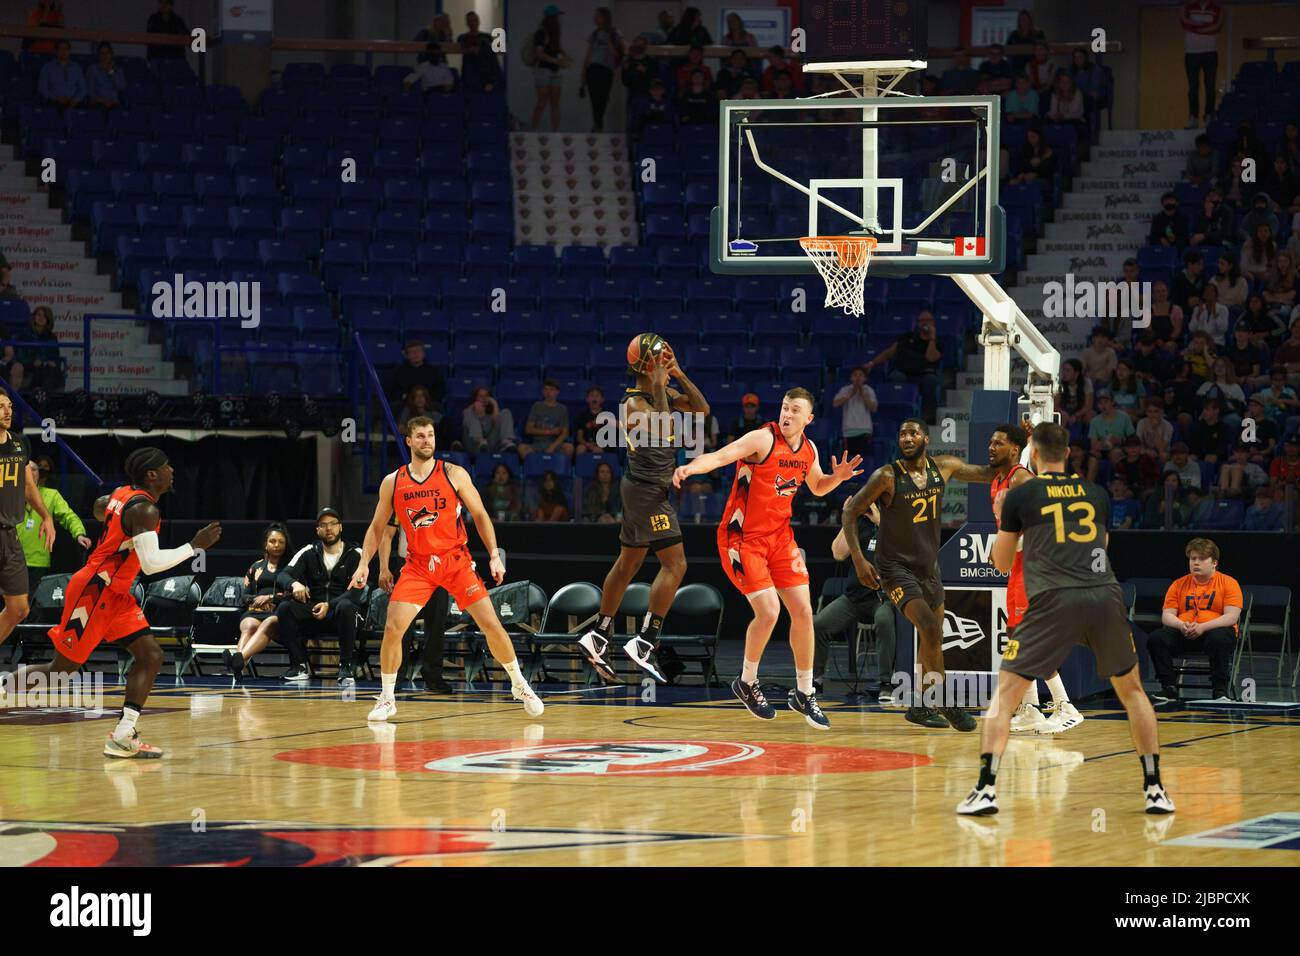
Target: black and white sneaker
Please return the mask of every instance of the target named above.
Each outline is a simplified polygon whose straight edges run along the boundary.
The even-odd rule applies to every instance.
[[[976,788],[955,808],[958,814],[968,816],[984,816],[997,814],[999,810],[995,786],[990,785]]]
[[[1146,814],[1169,814],[1175,812],[1175,807],[1173,802],[1160,784],[1146,786],[1144,793],[1145,809]]]
[[[818,704],[816,692],[805,696],[794,687],[788,693],[787,702],[790,709],[803,715],[809,725],[816,729],[823,730],[829,729],[830,723]]]
[[[751,714],[763,720],[770,720],[775,718],[776,712],[774,708],[766,699],[757,680],[750,684],[744,683],[742,679],[738,677],[732,683],[731,688],[733,692]]]
[[[618,676],[613,667],[606,659],[610,642],[597,631],[593,630],[583,635],[578,642],[587,660],[600,677],[607,682],[618,682]]]
[[[342,688],[351,687],[355,686],[356,682],[352,666],[350,665],[341,665],[339,671],[337,679],[337,685]]]
[[[1176,688],[1163,685],[1159,693],[1150,693],[1149,696],[1153,703],[1158,704],[1172,703],[1177,702],[1179,698],[1179,694]]]
[[[283,683],[291,684],[306,683],[311,679],[306,665],[298,665],[292,667],[284,673],[281,679]]]
[[[624,650],[627,655],[636,665],[644,670],[658,682],[662,684],[668,683],[658,664],[654,650],[654,646],[640,637],[634,637],[624,645]]]

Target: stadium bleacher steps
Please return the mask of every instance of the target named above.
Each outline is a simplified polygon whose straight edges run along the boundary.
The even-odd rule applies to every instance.
[[[639,244],[637,213],[627,139],[623,134],[514,132],[509,139],[515,215],[515,240],[516,244],[562,246],[572,245],[604,247]]]

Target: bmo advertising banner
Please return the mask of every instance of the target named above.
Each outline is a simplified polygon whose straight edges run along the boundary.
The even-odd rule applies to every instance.
[[[220,6],[219,30],[224,43],[234,43],[269,44],[272,38],[273,24],[274,0],[255,0],[255,2],[243,3],[224,0]]]

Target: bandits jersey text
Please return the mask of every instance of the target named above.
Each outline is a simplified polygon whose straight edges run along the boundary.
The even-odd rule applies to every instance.
[[[405,534],[409,555],[441,554],[467,545],[467,532],[464,519],[464,506],[448,478],[444,461],[435,459],[429,474],[420,482],[412,476],[406,464],[394,473],[392,506],[398,525]]]
[[[144,490],[135,486],[128,485],[115,488],[106,506],[103,527],[98,543],[87,559],[85,568],[107,580],[107,586],[110,590],[122,593],[128,592],[140,569],[139,559],[133,549],[131,538],[122,527],[122,515],[128,507],[140,501],[152,503],[156,500]],[[156,532],[162,527],[160,520],[152,530]]]
[[[894,490],[889,503],[880,507],[880,525],[877,537],[877,564],[894,564],[916,569],[929,569],[937,562],[941,532],[940,518],[945,480],[933,458],[925,456],[926,483],[918,488],[900,459],[891,464],[894,481]]]
[[[764,427],[773,437],[772,447],[764,459],[758,463],[738,462],[734,483],[723,512],[723,524],[729,537],[752,538],[770,533],[790,524],[793,500],[798,490],[806,481],[808,473],[816,458],[815,448],[806,436],[802,436],[797,450],[789,445],[776,422],[769,422]]]

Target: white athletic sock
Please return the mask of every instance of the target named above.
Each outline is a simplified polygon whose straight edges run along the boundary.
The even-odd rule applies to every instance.
[[[390,674],[381,672],[381,683],[382,687],[381,694],[381,699],[389,701],[394,701],[395,687],[398,675],[396,673]]]
[[[136,724],[141,712],[133,706],[125,705],[120,719],[113,732],[114,740],[124,741],[130,738],[136,731]]]
[[[796,669],[796,674],[797,688],[800,693],[807,695],[813,693],[813,674],[812,670],[800,670]]]
[[[1058,703],[1064,703],[1069,701],[1069,697],[1059,673],[1045,682],[1054,701]]]
[[[1037,680],[1031,680],[1023,698],[1022,703],[1035,706],[1039,704],[1039,697],[1037,684]]]
[[[525,683],[517,658],[507,663],[503,663],[502,666],[510,677],[513,686],[518,684]]]
[[[757,676],[759,664],[759,661],[752,661],[746,658],[743,664],[741,679],[744,684],[751,684],[757,680]]]

